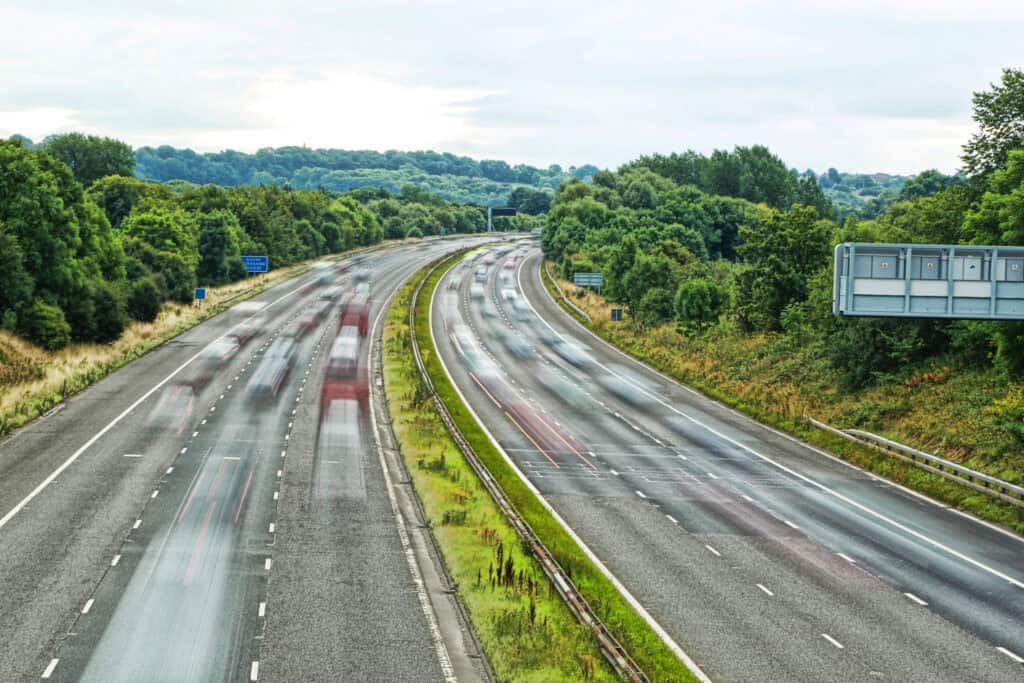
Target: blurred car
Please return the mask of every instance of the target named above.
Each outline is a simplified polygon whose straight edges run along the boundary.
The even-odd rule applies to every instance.
[[[341,287],[337,286],[332,286],[322,289],[319,295],[319,300],[331,301],[335,300],[341,295],[342,291]]]
[[[359,267],[354,271],[352,276],[353,282],[357,283],[364,282],[368,282],[371,276],[371,272],[369,268],[363,267]]]
[[[448,282],[448,289],[452,290],[456,290],[460,288],[462,284],[463,279],[461,274],[456,274],[451,276]]]
[[[518,293],[514,289],[508,288],[503,288],[501,291],[501,298],[506,301],[512,301],[518,298]]]
[[[587,396],[577,383],[569,381],[559,372],[541,372],[536,375],[537,380],[550,392],[576,409],[584,409],[590,407],[590,402]]]
[[[492,251],[484,256],[483,261],[482,259],[483,264],[488,266],[493,265],[496,261],[496,256]]]
[[[213,375],[237,353],[240,347],[237,338],[224,336],[216,340],[204,349],[196,359],[192,373],[190,384],[197,389],[204,386],[212,379]]]
[[[485,297],[485,291],[483,285],[479,283],[473,283],[470,288],[470,298],[476,300],[483,300]]]
[[[645,407],[654,404],[655,400],[640,387],[622,378],[602,372],[596,379],[597,384],[614,396],[635,407]]]
[[[370,303],[370,299],[366,294],[350,293],[343,298],[339,318],[339,330],[349,326],[357,328],[360,335],[365,336],[368,332],[368,322]]]
[[[359,358],[361,343],[361,335],[357,326],[343,326],[332,344],[328,357],[321,394],[321,410],[325,411],[335,399],[364,401],[368,395],[368,390],[363,373],[359,373]]]
[[[516,262],[514,258],[510,258],[505,261],[503,265],[503,269],[509,270],[514,269]]]
[[[495,334],[502,345],[511,355],[521,360],[531,360],[535,358],[536,354],[532,346],[520,336],[511,332],[507,328],[497,330]]]
[[[261,312],[254,315],[241,323],[226,335],[236,341],[239,347],[244,346],[256,336],[264,330],[267,324],[267,319],[266,314]]]
[[[181,432],[187,423],[194,410],[195,394],[193,387],[185,382],[167,385],[162,391],[146,420],[146,426],[152,429],[177,433]]]
[[[248,383],[248,391],[250,399],[257,400],[269,400],[275,398],[290,374],[293,366],[296,346],[295,341],[288,337],[281,336],[277,338],[268,346]]]
[[[513,315],[516,319],[522,321],[530,320],[532,314],[532,310],[529,306],[526,301],[520,298],[516,298],[512,300]]]
[[[474,278],[476,282],[481,283],[486,282],[487,278],[487,267],[481,266],[476,269],[474,274]]]
[[[584,350],[579,346],[573,343],[560,340],[551,347],[561,358],[575,367],[581,369],[588,369],[594,365],[593,358]]]

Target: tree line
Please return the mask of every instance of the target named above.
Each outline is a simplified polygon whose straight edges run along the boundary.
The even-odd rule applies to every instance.
[[[963,173],[951,177],[930,170],[905,183],[876,218],[840,214],[825,196],[814,174],[799,176],[763,147],[740,148],[703,157],[693,152],[641,158],[614,171],[597,173],[590,185],[569,180],[556,191],[542,241],[546,256],[557,263],[566,277],[577,271],[603,271],[607,298],[625,305],[635,326],[642,327],[672,322],[696,335],[715,325],[734,326],[740,334],[766,332],[787,335],[827,357],[850,388],[862,387],[899,372],[906,364],[947,352],[963,364],[999,368],[1018,380],[1024,376],[1024,323],[1007,322],[836,318],[831,311],[833,247],[843,241],[1021,245],[1024,235],[1024,72],[1008,68],[990,91],[974,94],[974,117],[980,129],[963,148]]]
[[[135,156],[129,146],[116,140],[72,133],[51,138],[38,147],[20,138],[0,142],[0,325],[48,349],[58,349],[73,341],[108,342],[117,339],[130,320],[153,321],[164,301],[191,302],[196,286],[217,286],[245,277],[241,254],[267,255],[272,269],[391,238],[476,232],[486,228],[484,208],[452,204],[424,190],[408,186],[394,194],[380,188],[365,188],[348,193],[295,189],[273,185],[200,185],[184,182],[161,183],[133,178]],[[498,229],[532,229],[537,223],[533,216],[499,220]]]

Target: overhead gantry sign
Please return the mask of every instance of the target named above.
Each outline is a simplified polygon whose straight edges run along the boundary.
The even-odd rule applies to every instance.
[[[836,246],[833,295],[833,311],[836,315],[853,316],[1005,320],[1024,320],[1024,247],[990,246],[858,243],[843,243]]]

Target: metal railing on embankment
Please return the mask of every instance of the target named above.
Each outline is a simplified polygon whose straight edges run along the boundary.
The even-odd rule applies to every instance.
[[[1024,509],[1024,487],[1016,485],[875,434],[857,429],[841,430],[809,417],[809,422],[815,426],[850,441],[879,451],[913,465],[918,468],[938,475]]]

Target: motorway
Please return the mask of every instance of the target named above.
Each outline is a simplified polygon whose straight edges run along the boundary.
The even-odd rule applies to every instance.
[[[1018,681],[1024,679],[1024,539],[961,514],[851,466],[744,417],[652,371],[595,338],[554,303],[540,281],[540,253],[515,250],[484,264],[482,255],[455,268],[440,283],[432,300],[431,327],[442,361],[471,408],[511,462],[656,626],[712,680],[750,681]]]
[[[359,370],[366,377],[370,343],[387,300],[400,284],[425,263],[476,239],[387,247],[367,254],[363,263],[344,275],[331,270],[332,298],[310,273],[274,286],[248,302],[211,319],[119,370],[0,444],[0,666],[0,680],[181,681],[238,680],[376,680],[407,681],[480,679],[461,647],[464,628],[437,579],[438,571],[415,552],[416,538],[396,496],[366,408],[356,408],[343,439],[323,436],[319,403],[327,356],[338,327],[340,294],[352,288],[356,272],[369,279],[371,298],[368,315],[369,336],[358,339]],[[221,348],[225,335],[252,327],[256,334],[236,351],[230,346],[220,364],[209,364],[209,349]],[[280,381],[279,389],[258,396],[256,388],[268,376]],[[288,375],[274,374],[277,352],[292,363]],[[306,317],[324,305],[331,309],[320,319]],[[295,326],[305,319],[314,323],[301,335]]]

